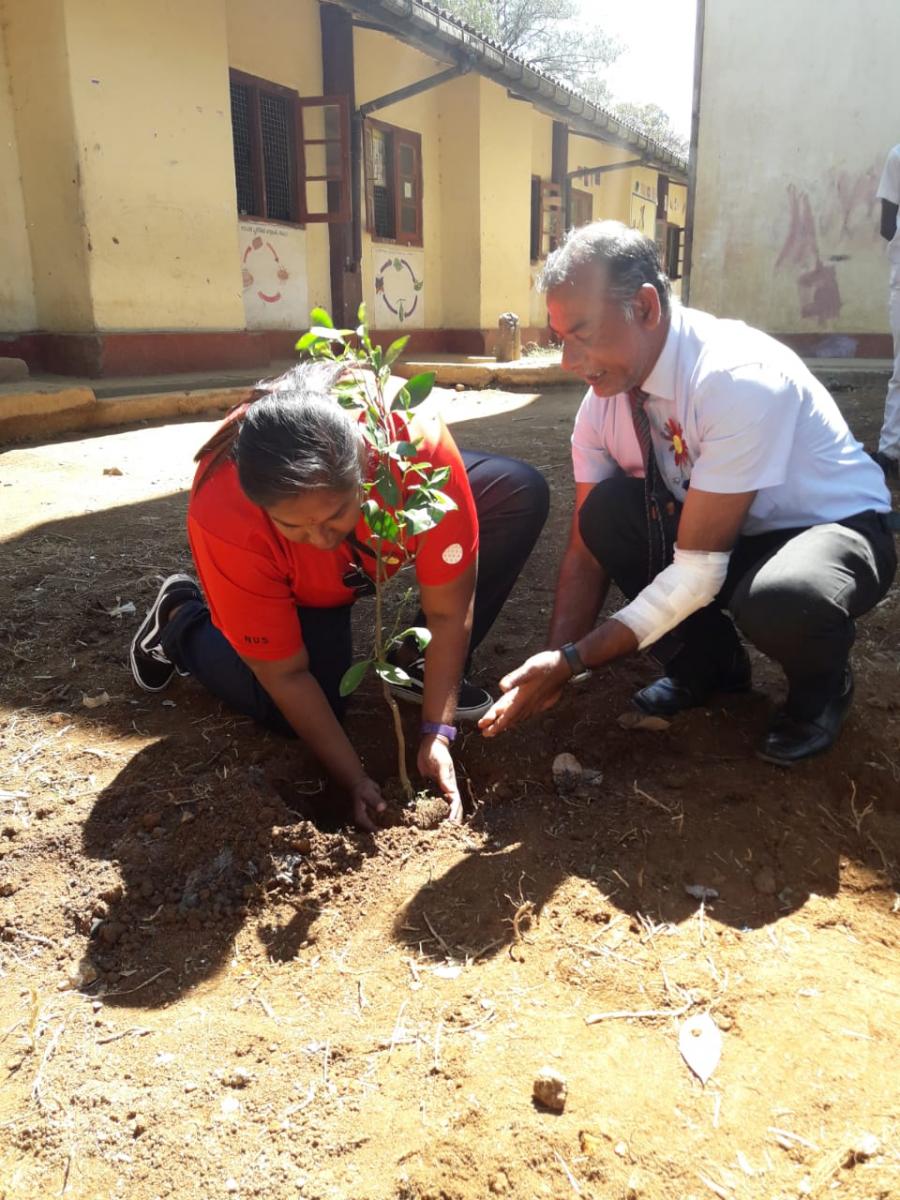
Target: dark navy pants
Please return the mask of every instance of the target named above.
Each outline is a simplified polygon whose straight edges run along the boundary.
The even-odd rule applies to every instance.
[[[479,527],[479,559],[470,652],[482,641],[498,615],[535,544],[546,519],[550,498],[545,478],[533,467],[516,459],[464,450],[462,455],[475,503]],[[212,623],[208,608],[201,600],[184,603],[162,631],[162,649],[179,669],[195,677],[213,694],[231,708],[280,733],[291,734],[291,728],[244,661]],[[319,683],[335,712],[342,717],[346,701],[339,696],[339,682],[352,660],[351,605],[334,608],[297,607],[304,644],[310,659],[310,671]]]
[[[815,716],[829,697],[840,691],[855,633],[855,619],[873,608],[888,591],[896,570],[896,551],[886,516],[869,511],[838,522],[740,537],[734,547],[726,580],[717,598],[660,639],[650,651],[672,676],[713,685],[722,667],[726,669],[741,651],[733,621],[752,644],[783,667],[789,685],[788,712],[801,720]],[[648,583],[648,538],[643,480],[618,475],[596,485],[582,507],[579,518],[581,535],[587,547],[629,600]],[[680,506],[676,506],[666,542],[670,548],[674,542]]]

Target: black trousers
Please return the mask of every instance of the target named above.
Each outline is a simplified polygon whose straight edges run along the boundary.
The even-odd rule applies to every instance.
[[[711,686],[741,652],[735,624],[752,644],[782,666],[788,681],[788,713],[805,720],[819,712],[825,700],[840,689],[855,634],[855,619],[872,609],[887,592],[896,572],[896,550],[886,516],[868,511],[838,522],[740,537],[733,551],[726,580],[717,598],[655,643],[650,651],[671,675]],[[585,544],[629,600],[647,584],[648,546],[643,480],[618,475],[594,486],[580,512],[580,531]],[[681,506],[676,505],[667,542],[673,545]]]
[[[545,478],[533,467],[515,459],[463,450],[462,455],[475,503],[479,527],[479,560],[470,651],[482,641],[501,610],[537,540],[547,516],[550,496]],[[250,669],[212,622],[207,606],[200,600],[183,604],[164,629],[161,640],[164,651],[178,669],[193,676],[232,709],[280,733],[293,734],[290,726]],[[346,702],[339,694],[340,680],[352,661],[351,604],[334,608],[297,607],[304,644],[309,656],[311,674],[317,679],[334,711],[342,717]]]

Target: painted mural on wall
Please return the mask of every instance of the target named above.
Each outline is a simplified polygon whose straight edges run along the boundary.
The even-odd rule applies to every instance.
[[[655,190],[646,185],[642,186],[637,183],[630,199],[630,224],[632,228],[639,230],[650,237],[654,237],[656,228],[657,200]]]
[[[818,183],[807,188],[792,183],[787,186],[785,201],[786,232],[775,263],[776,270],[790,271],[796,278],[800,316],[823,327],[841,315],[842,303],[838,270],[846,270],[844,264],[865,253],[871,253],[878,245],[878,204],[875,196],[879,175],[879,165],[874,164],[861,171],[832,170]]]
[[[246,322],[249,329],[280,329],[303,330],[308,324],[308,300],[305,231],[267,223],[240,221],[239,226],[243,297]]]
[[[424,252],[399,247],[373,246],[374,287],[374,302],[371,313],[373,327],[377,329],[408,328],[423,328],[425,324],[424,303]]]

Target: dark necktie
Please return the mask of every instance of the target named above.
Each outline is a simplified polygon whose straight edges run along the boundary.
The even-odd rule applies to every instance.
[[[667,558],[666,530],[660,503],[659,475],[653,446],[650,421],[644,404],[649,395],[637,386],[628,392],[632,419],[643,461],[645,505],[648,541],[648,583],[666,566]]]

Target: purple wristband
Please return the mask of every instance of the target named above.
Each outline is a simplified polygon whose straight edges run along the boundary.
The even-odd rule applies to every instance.
[[[451,744],[457,736],[457,730],[455,726],[432,722],[424,721],[421,724],[421,733],[441,736],[446,737]]]

